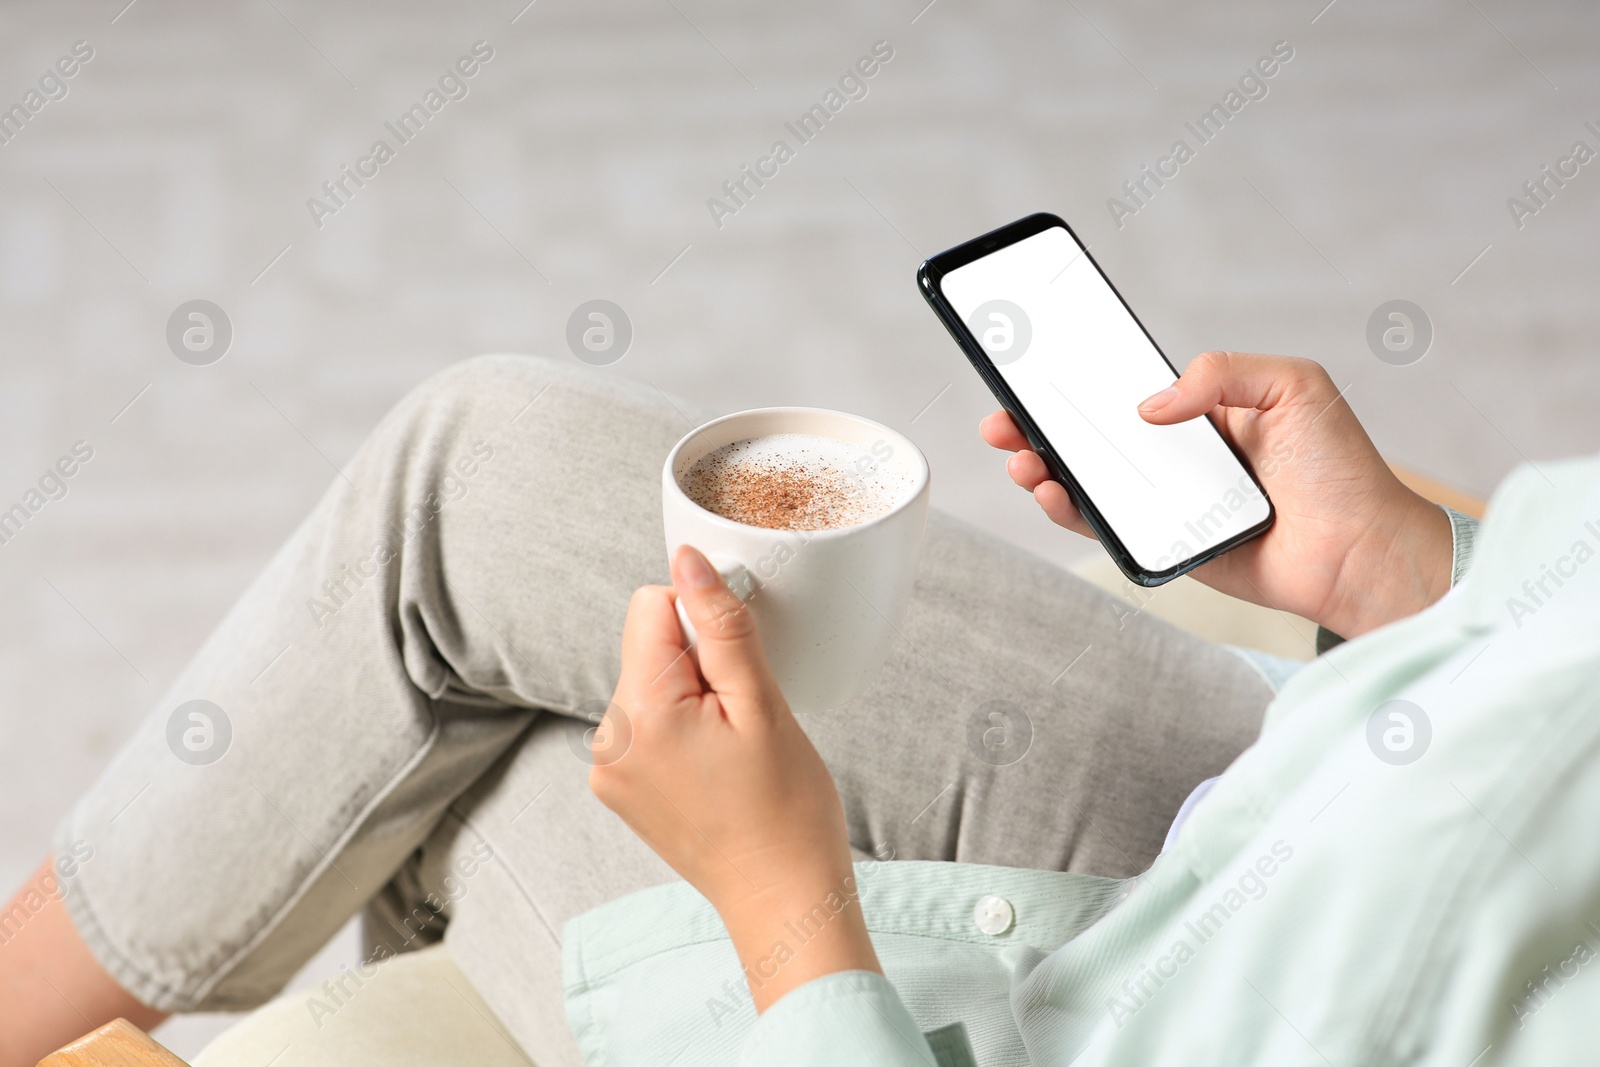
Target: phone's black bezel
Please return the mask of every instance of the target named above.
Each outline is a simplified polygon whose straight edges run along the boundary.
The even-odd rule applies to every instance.
[[[1207,414],[1212,430],[1226,444],[1267,501],[1269,513],[1261,523],[1168,569],[1148,572],[1139,565],[995,367],[985,351],[945,297],[940,283],[946,274],[1005,247],[1057,226],[1066,231],[1084,256],[1105,281],[1176,378],[1177,370],[1067,222],[1050,213],[1035,213],[929,258],[916,271],[920,291],[987,385],[1024,434],[1033,450],[1043,459],[1052,478],[1064,486],[1085,519],[1125,575],[1139,586],[1156,587],[1200,566],[1267,531],[1276,519],[1273,505],[1247,459],[1223,436]]]

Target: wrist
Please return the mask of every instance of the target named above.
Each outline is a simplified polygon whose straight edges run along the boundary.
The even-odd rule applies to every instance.
[[[1404,487],[1392,502],[1381,510],[1386,522],[1373,528],[1352,547],[1341,566],[1336,582],[1337,598],[1329,611],[1316,622],[1333,632],[1349,639],[1425,609],[1449,591],[1453,566],[1453,536],[1449,518],[1443,509]]]
[[[830,878],[810,879],[748,894],[718,909],[740,959],[757,1011],[761,1012],[793,989],[824,975],[850,970],[882,971],[864,921],[853,870]]]

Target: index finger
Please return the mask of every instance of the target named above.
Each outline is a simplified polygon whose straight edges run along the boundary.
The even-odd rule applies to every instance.
[[[1017,427],[1010,414],[1001,409],[986,416],[980,423],[980,434],[987,444],[998,449],[1015,452],[1031,449],[1031,445]]]
[[[676,612],[674,590],[664,586],[645,586],[636,590],[631,600],[624,625],[621,654],[622,666],[618,689],[628,687],[631,700],[663,706],[703,694],[697,665],[686,649]]]

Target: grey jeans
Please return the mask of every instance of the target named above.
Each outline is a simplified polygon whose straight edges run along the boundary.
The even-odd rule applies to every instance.
[[[171,1011],[248,1008],[267,1000],[351,915],[368,908],[370,940],[394,950],[421,945],[445,931],[455,961],[541,1067],[579,1062],[561,1007],[559,938],[565,920],[607,899],[671,879],[673,873],[588,793],[584,718],[603,706],[616,681],[620,629],[631,589],[666,579],[657,479],[666,452],[697,418],[649,387],[564,362],[488,356],[453,367],[419,387],[390,413],[63,824],[57,847],[92,846],[66,897],[77,928],[106,968],[141,1000]],[[841,789],[853,846],[867,856],[985,863],[1130,877],[1148,866],[1185,794],[1254,741],[1271,689],[1243,659],[1146,616],[1123,617],[1104,594],[1061,570],[935,514],[903,636],[870,692],[849,706],[804,720]]]

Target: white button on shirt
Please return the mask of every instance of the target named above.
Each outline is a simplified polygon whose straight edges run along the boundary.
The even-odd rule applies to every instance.
[[[974,921],[981,932],[993,936],[998,936],[1008,931],[1014,923],[1015,913],[1011,904],[1003,898],[990,895],[981,898],[974,907]]]

